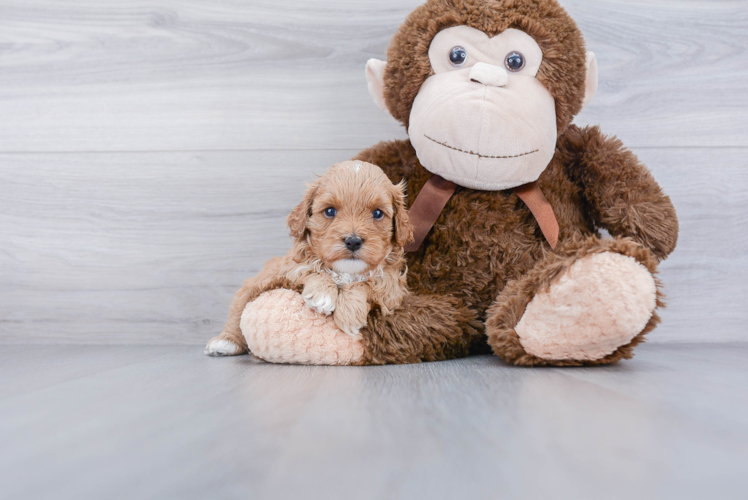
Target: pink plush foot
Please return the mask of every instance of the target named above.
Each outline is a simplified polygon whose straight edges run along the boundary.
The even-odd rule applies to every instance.
[[[337,328],[332,317],[316,313],[307,307],[301,295],[293,291],[284,288],[263,293],[246,307],[241,317],[241,328],[252,354],[267,361],[277,363],[332,365],[349,365],[358,363],[363,358],[363,347],[359,335],[353,336],[345,334]]]
[[[548,291],[537,294],[528,305],[515,330],[525,351],[540,358],[552,360],[595,360],[603,358],[629,342],[645,328],[656,307],[656,285],[652,274],[632,257],[609,252],[585,256],[575,263],[564,274],[551,285]]]

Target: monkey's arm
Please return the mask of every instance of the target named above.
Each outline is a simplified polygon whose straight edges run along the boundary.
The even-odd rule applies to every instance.
[[[678,235],[678,222],[675,210],[669,197],[665,195],[645,165],[616,138],[603,135],[597,126],[581,129],[573,125],[559,140],[559,151],[567,150],[575,159],[567,164],[569,175],[580,187],[589,212],[598,226],[605,229],[613,236],[630,237],[651,250],[662,261],[675,249]]]

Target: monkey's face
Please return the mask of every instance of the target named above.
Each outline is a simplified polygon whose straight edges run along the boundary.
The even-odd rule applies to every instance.
[[[410,116],[409,136],[421,163],[430,171],[465,187],[484,190],[502,190],[535,181],[550,162],[554,154],[557,137],[555,102],[548,90],[536,79],[543,57],[542,51],[533,38],[520,30],[509,29],[491,39],[482,31],[466,26],[456,26],[441,31],[433,39],[428,53],[433,73],[422,86],[413,104]]]

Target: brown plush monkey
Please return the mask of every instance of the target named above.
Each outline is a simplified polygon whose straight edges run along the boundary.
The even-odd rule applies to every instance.
[[[655,268],[676,247],[678,224],[674,208],[644,165],[615,138],[604,136],[597,127],[579,128],[570,121],[593,96],[597,86],[597,67],[593,53],[587,53],[577,25],[555,0],[431,0],[411,13],[390,44],[386,62],[371,60],[367,65],[367,79],[374,101],[406,126],[411,140],[384,142],[362,152],[355,158],[380,166],[394,182],[407,181],[407,195],[417,238],[408,257],[408,283],[412,293],[400,308],[388,314],[374,309],[359,337],[348,341],[363,347],[359,356],[345,359],[351,364],[403,363],[454,358],[489,351],[514,364],[567,366],[612,363],[632,356],[633,348],[660,322],[656,310],[662,303]],[[237,325],[227,325],[223,334],[209,343],[228,342],[226,353],[215,347],[213,354],[238,354],[248,350]],[[320,334],[319,347],[327,359],[340,343],[339,331]],[[278,290],[268,290],[280,300],[298,300]],[[606,229],[613,239],[600,239],[599,229]]]

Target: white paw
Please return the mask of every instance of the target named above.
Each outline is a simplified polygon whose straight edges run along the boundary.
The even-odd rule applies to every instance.
[[[335,304],[332,296],[326,295],[317,295],[309,294],[304,296],[305,304],[311,309],[320,314],[328,316],[335,310]]]
[[[206,347],[204,351],[205,354],[211,356],[231,356],[235,355],[239,353],[240,349],[236,344],[231,341],[227,340],[214,340],[209,343]]]

